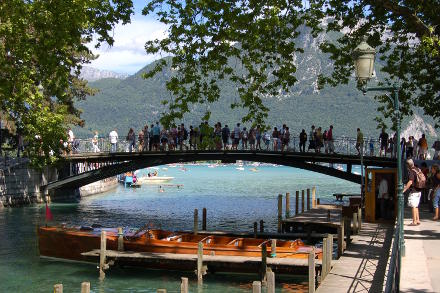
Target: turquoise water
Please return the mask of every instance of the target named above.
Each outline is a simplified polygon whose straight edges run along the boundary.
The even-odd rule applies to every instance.
[[[289,192],[294,195],[295,191],[316,186],[318,196],[323,201],[333,201],[332,194],[338,192],[359,193],[359,185],[342,180],[311,172],[287,167],[259,166],[257,172],[250,171],[253,166],[245,166],[243,171],[237,170],[235,165],[211,168],[205,165],[193,166],[186,165],[182,167],[161,166],[157,170],[160,176],[174,176],[173,181],[163,184],[161,193],[158,185],[144,185],[138,189],[125,189],[121,186],[107,193],[83,198],[79,204],[50,204],[54,218],[54,222],[83,225],[98,223],[104,226],[123,226],[138,227],[150,222],[154,227],[170,230],[192,229],[194,209],[199,209],[200,218],[202,208],[207,208],[208,214],[207,228],[212,230],[239,231],[252,231],[254,222],[263,219],[268,230],[276,230],[277,202],[277,194]],[[191,292],[196,291],[195,275],[190,273],[159,271],[139,269],[124,269],[112,268],[107,272],[105,281],[99,282],[96,264],[88,264],[56,261],[39,258],[37,249],[36,226],[44,222],[45,205],[23,208],[5,208],[0,211],[0,292],[51,292],[54,284],[63,283],[65,292],[79,292],[81,281],[91,281],[92,292],[156,292],[157,288],[165,288],[170,292],[180,292],[180,277],[184,276],[189,277]],[[257,275],[208,274],[204,279],[203,292],[251,292],[251,282],[258,279]],[[277,292],[302,292],[306,280],[300,277],[287,276],[277,280]],[[139,175],[146,174],[148,170],[141,170]],[[294,199],[290,207],[294,211]],[[183,185],[177,189],[176,184]]]

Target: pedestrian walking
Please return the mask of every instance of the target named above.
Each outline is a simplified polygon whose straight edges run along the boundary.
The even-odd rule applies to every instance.
[[[304,128],[303,130],[302,128],[302,131],[299,136],[299,146],[300,152],[305,152],[305,148],[307,139],[307,135]]]
[[[314,151],[316,151],[316,147],[315,138],[316,137],[315,130],[315,126],[313,125],[312,124],[311,129],[309,133],[309,143],[308,150],[309,152],[311,148]]]
[[[118,135],[116,127],[114,130],[109,133],[109,139],[111,146],[111,148],[110,152],[115,152],[117,151]]]
[[[93,152],[100,152],[100,150],[98,146],[99,137],[98,135],[98,131],[95,131],[94,135],[92,139],[92,144]]]
[[[334,144],[333,133],[333,125],[330,125],[329,130],[327,132],[327,136],[328,150],[330,154],[334,154],[335,152]]]
[[[221,133],[223,145],[223,149],[226,150],[228,149],[228,146],[230,134],[230,130],[227,124],[225,124],[225,125],[222,129]]]
[[[408,206],[412,208],[412,221],[411,226],[420,225],[419,212],[418,208],[420,200],[421,194],[422,189],[425,188],[426,178],[420,169],[416,167],[412,159],[407,159],[406,163],[408,171],[408,181],[404,187],[403,192],[409,191],[408,202]]]
[[[358,150],[358,155],[360,155],[362,150],[362,154],[363,152],[363,143],[364,139],[363,134],[360,129],[361,128],[357,128],[357,132],[356,147],[357,152]]]
[[[136,140],[136,135],[133,129],[134,128],[130,128],[128,133],[126,139],[129,145],[128,144],[129,151],[130,153],[135,150]]]

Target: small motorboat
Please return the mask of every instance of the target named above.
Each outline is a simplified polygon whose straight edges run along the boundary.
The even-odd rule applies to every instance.
[[[197,254],[198,243],[202,242],[204,246],[204,254],[213,255],[261,257],[263,244],[267,247],[268,256],[271,252],[271,239],[248,238],[244,237],[193,234],[189,232],[174,232],[156,229],[149,229],[146,225],[140,229],[126,228],[122,230],[123,243],[125,251],[159,253],[188,254]],[[107,250],[117,250],[118,244],[118,228],[87,227],[41,226],[38,230],[39,252],[42,256],[81,261],[89,260],[82,254],[100,248],[100,241],[101,231],[106,231]],[[299,240],[276,240],[276,258],[307,258],[309,253],[314,249],[319,259],[322,255],[322,250],[313,246],[308,246]]]
[[[240,171],[244,171],[244,167],[237,167],[236,169]]]
[[[149,176],[151,177],[146,176],[142,176],[137,179],[137,183],[140,184],[153,184],[166,182],[170,181],[174,179],[174,177],[166,176]]]

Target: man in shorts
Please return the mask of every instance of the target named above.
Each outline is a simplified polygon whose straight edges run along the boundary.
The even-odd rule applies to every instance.
[[[409,181],[404,185],[403,193],[409,190],[408,202],[408,206],[412,208],[412,223],[409,225],[413,226],[420,225],[418,206],[420,201],[421,194],[421,190],[416,187],[417,172],[421,172],[414,164],[413,159],[406,159],[407,168],[409,173],[408,175]]]

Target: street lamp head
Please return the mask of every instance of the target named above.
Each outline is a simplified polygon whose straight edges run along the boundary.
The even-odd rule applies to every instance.
[[[353,50],[353,54],[355,69],[356,78],[362,83],[368,81],[374,74],[374,68],[375,54],[376,52],[374,48],[368,45],[366,38]]]

